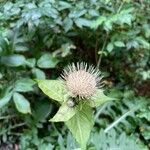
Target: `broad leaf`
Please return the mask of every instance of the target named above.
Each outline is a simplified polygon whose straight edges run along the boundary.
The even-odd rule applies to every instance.
[[[23,55],[15,54],[14,55],[6,56],[1,57],[1,63],[5,64],[5,65],[13,67],[17,67],[25,64],[26,59],[25,58]]]
[[[66,101],[68,98],[67,90],[66,89],[62,81],[58,80],[37,80],[39,88],[48,96],[53,99],[60,102]]]
[[[109,101],[113,100],[113,98],[107,97],[103,92],[103,90],[99,90],[101,89],[97,90],[97,91],[91,98],[88,102],[88,104],[92,107],[97,107],[108,101]]]
[[[80,108],[76,114],[68,121],[67,120],[66,124],[72,133],[78,143],[80,143],[81,147],[82,150],[86,150],[86,144],[89,138],[90,134],[92,128],[94,123],[93,122],[93,115],[92,108],[89,106],[85,104],[81,106],[83,107],[81,108]]]
[[[63,104],[62,104],[55,116],[49,121],[56,122],[65,122],[72,118],[76,113],[76,108],[74,107],[75,108],[67,107],[69,106],[65,103]]]
[[[32,79],[26,78],[25,78],[18,80],[15,84],[15,91],[20,92],[34,91],[33,90],[33,86],[35,83]]]
[[[18,111],[25,114],[27,113],[31,113],[30,103],[28,101],[24,96],[18,93],[14,93],[13,98],[15,104]]]

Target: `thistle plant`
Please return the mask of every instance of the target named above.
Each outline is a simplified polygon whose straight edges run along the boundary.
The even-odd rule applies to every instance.
[[[65,68],[60,76],[61,77],[57,80],[37,80],[38,84],[38,85],[43,92],[52,99],[58,101],[60,105],[60,107],[57,113],[56,114],[50,121],[55,122],[64,122],[72,133],[77,142],[81,145],[81,149],[84,150],[86,149],[86,144],[89,138],[90,134],[91,131],[94,124],[93,111],[92,107],[97,107],[108,101],[112,100],[112,98],[108,97],[103,93],[102,85],[102,78],[101,73],[98,69],[93,66],[90,66],[86,63],[79,63],[75,64],[73,63]]]

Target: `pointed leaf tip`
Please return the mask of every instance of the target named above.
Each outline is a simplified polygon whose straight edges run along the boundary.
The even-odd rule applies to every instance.
[[[67,91],[63,83],[63,81],[57,80],[37,80],[38,85],[39,87],[46,95],[52,99],[53,99],[60,102],[66,101],[68,98]]]
[[[65,103],[63,104],[62,105],[59,109],[55,116],[51,119],[50,120],[50,121],[55,122],[65,122],[72,118],[76,113],[76,109],[74,108],[67,107],[69,106]]]
[[[92,107],[96,107],[100,106],[104,103],[115,99],[109,97],[104,94],[103,90],[99,89],[100,90],[96,90],[98,91],[93,95],[89,101],[89,103],[88,104]]]
[[[92,109],[91,107],[85,104],[82,107],[82,109],[78,109],[78,111],[70,120],[66,122],[66,124],[76,140],[81,146],[81,148],[82,150],[86,150],[86,145],[90,135],[90,133],[94,124],[93,114]]]

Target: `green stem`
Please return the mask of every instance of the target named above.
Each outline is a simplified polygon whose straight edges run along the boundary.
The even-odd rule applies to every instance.
[[[11,130],[12,129],[14,129],[25,125],[25,123],[21,123],[16,125],[15,125],[11,127],[10,127],[7,129],[1,132],[0,135],[1,135]]]
[[[104,49],[105,49],[108,37],[108,33],[107,32],[106,37],[104,41],[103,47],[102,48],[101,53],[98,60],[97,67],[98,69],[100,66],[102,57]]]
[[[1,115],[0,120],[7,119],[15,117],[15,115],[9,115],[7,116],[2,116]]]
[[[125,1],[122,1],[121,5],[120,6],[117,11],[117,13],[119,13],[123,6]]]
[[[127,117],[125,116],[127,116],[132,112],[134,111],[132,110],[131,110],[127,112],[122,116],[120,117],[110,125],[103,131],[106,133],[111,129],[114,127],[121,121],[125,118]]]

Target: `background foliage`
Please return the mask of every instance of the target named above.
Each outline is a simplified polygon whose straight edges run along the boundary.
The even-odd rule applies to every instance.
[[[50,102],[48,97],[44,96],[35,84],[34,79],[56,79],[67,64],[71,62],[82,61],[86,61],[99,67],[104,75],[105,88],[107,93],[111,96],[119,99],[118,101],[105,104],[102,107],[95,110],[95,126],[91,135],[88,146],[88,150],[108,150],[116,147],[120,150],[126,150],[128,144],[128,149],[134,150],[148,150],[150,147],[150,104],[149,106],[150,87],[150,1],[146,0],[85,0],[81,1],[75,0],[66,0],[62,1],[56,0],[9,0],[11,1],[4,0],[0,2],[0,149],[13,149],[18,147],[22,150],[47,149],[70,150],[78,147],[71,135],[63,124],[51,123],[47,122],[56,112],[58,108],[55,103]]]

